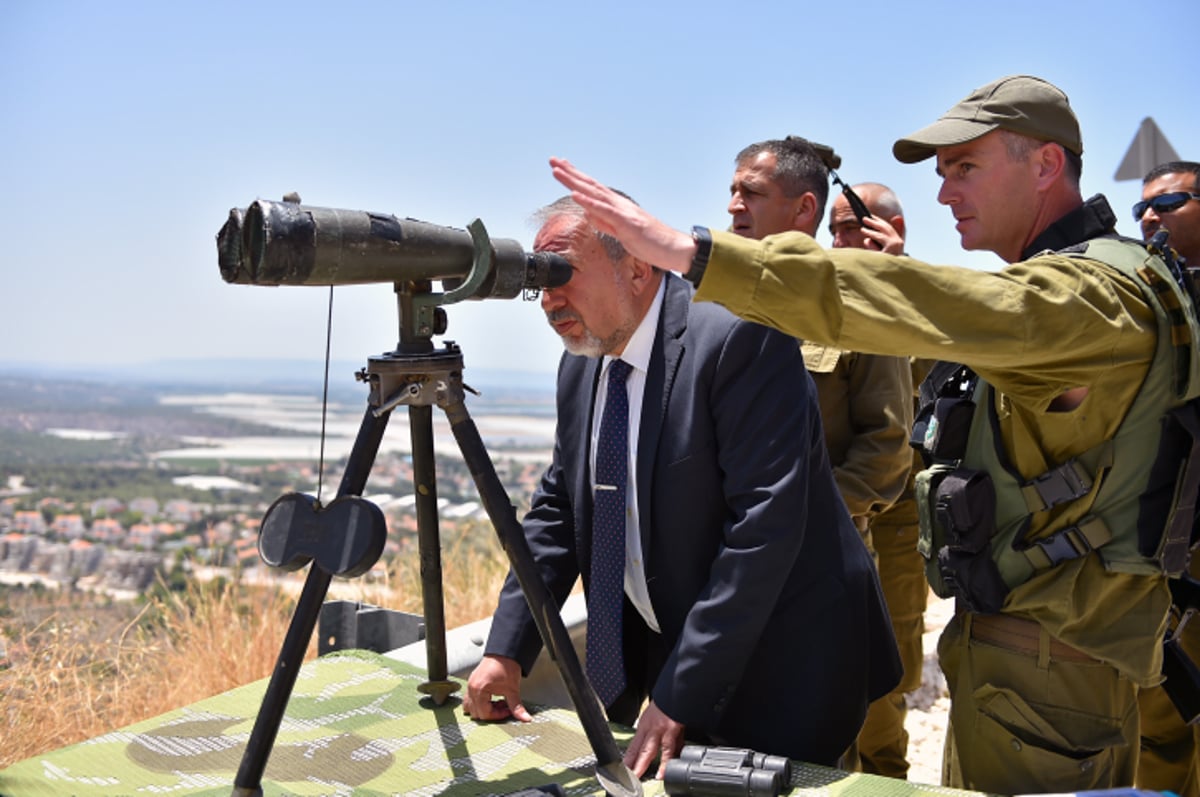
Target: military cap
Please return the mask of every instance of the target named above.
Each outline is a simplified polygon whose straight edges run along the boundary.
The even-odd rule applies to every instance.
[[[1039,140],[1058,143],[1079,156],[1083,148],[1078,121],[1064,93],[1051,83],[1036,77],[1020,75],[1002,78],[977,89],[945,113],[933,124],[895,142],[892,154],[903,163],[915,163],[936,155],[937,148],[966,143],[997,129],[1004,129]]]

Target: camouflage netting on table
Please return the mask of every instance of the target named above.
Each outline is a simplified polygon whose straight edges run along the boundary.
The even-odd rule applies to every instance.
[[[416,690],[426,679],[422,670],[386,657],[354,650],[306,663],[299,674],[261,785],[265,795],[446,795],[450,797],[501,795],[556,782],[570,795],[603,794],[593,774],[594,757],[575,713],[565,709],[541,709],[532,723],[478,724],[464,716],[457,697],[436,708]],[[26,759],[0,772],[0,794],[12,797],[31,795],[229,795],[267,683],[265,679],[163,715],[60,750]],[[840,797],[908,797],[912,795],[964,795],[970,793],[803,765],[794,767],[792,794]],[[663,794],[661,782],[645,781],[646,795]],[[620,747],[631,738],[628,729],[613,727]]]

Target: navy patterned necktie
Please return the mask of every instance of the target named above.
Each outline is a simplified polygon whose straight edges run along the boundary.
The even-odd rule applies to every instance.
[[[597,446],[594,479],[590,584],[587,600],[588,619],[586,643],[586,659],[588,676],[602,703],[607,707],[624,691],[626,684],[622,650],[622,623],[624,588],[626,518],[626,496],[629,448],[628,443],[628,399],[625,382],[633,366],[616,358],[609,366],[607,391]]]

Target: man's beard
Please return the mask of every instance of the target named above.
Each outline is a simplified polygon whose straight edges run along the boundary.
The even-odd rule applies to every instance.
[[[560,335],[561,339],[567,352],[573,355],[588,357],[600,357],[615,351],[617,347],[627,341],[633,330],[627,330],[623,327],[617,330],[607,339],[602,339],[594,334],[583,322],[577,314],[568,310],[559,310],[546,313],[547,319],[551,324],[561,321],[570,320],[576,321],[584,331],[582,335],[576,336]]]

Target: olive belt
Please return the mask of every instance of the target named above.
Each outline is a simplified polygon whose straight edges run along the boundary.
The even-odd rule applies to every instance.
[[[973,614],[970,619],[971,638],[1012,651],[1034,656],[1039,655],[1041,636],[1044,632],[1041,626],[1034,621],[1005,614]],[[1062,661],[1082,663],[1098,663],[1097,659],[1047,634],[1048,651],[1051,658]]]

